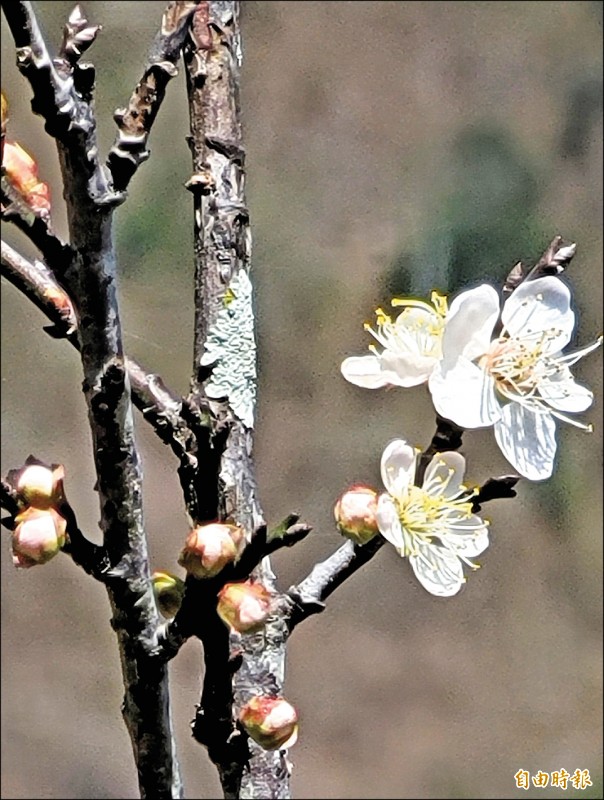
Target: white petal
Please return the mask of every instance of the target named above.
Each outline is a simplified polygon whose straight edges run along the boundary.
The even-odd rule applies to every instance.
[[[461,354],[471,360],[483,354],[488,350],[494,326],[499,314],[500,304],[498,294],[492,286],[484,284],[477,288],[464,292],[453,300],[446,318],[446,322],[442,345],[445,367],[451,367]]]
[[[461,562],[458,558],[445,548],[429,544],[421,543],[418,548],[418,554],[409,556],[410,563],[417,578],[424,588],[433,595],[445,597],[454,595],[458,592],[465,581]]]
[[[568,369],[564,368],[559,372],[539,382],[539,395],[551,406],[560,411],[575,413],[584,411],[591,406],[594,397],[592,391],[577,383]]]
[[[350,382],[360,387],[374,389],[386,386],[391,383],[390,376],[382,369],[381,360],[378,356],[371,355],[360,357],[350,357],[344,360],[341,366],[341,372],[344,378]]]
[[[457,452],[448,451],[441,453],[437,453],[432,459],[426,469],[423,482],[423,488],[428,490],[429,494],[439,494],[446,498],[455,496],[460,491],[466,466],[465,458]]]
[[[571,294],[567,286],[558,278],[548,276],[531,281],[526,281],[517,288],[505,303],[502,313],[502,321],[507,332],[513,337],[524,337],[546,331],[556,330],[558,334],[548,339],[548,353],[562,350],[571,339],[576,317],[570,307]]]
[[[384,494],[378,498],[376,517],[380,533],[392,544],[398,549],[403,549],[404,543],[400,521],[395,505],[390,495]]]
[[[550,413],[534,411],[518,403],[512,402],[504,407],[501,420],[495,424],[494,431],[496,440],[504,456],[521,475],[530,480],[544,480],[552,475],[556,448],[556,421]]]
[[[413,482],[415,474],[417,451],[403,440],[397,439],[389,443],[382,454],[381,463],[381,474],[384,485],[389,494],[398,499],[406,496],[409,487]]]
[[[473,528],[473,530],[467,532],[451,531],[450,535],[446,537],[445,545],[457,555],[466,558],[473,558],[485,551],[489,544],[488,526],[474,514],[472,517],[464,521],[468,528]],[[481,527],[476,528],[477,523],[482,523]]]
[[[436,367],[429,380],[429,386],[435,408],[439,414],[464,428],[478,428],[492,425],[501,417],[501,410],[495,395],[493,379],[482,369],[465,358],[460,358],[454,368],[444,371],[442,362]]]
[[[406,353],[389,350],[385,350],[381,357],[383,370],[393,377],[389,380],[391,384],[406,387],[416,386],[426,382],[437,363],[437,358],[421,355],[410,351]]]

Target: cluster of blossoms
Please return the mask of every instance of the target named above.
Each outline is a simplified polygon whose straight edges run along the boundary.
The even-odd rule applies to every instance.
[[[602,337],[576,352],[562,353],[572,338],[575,324],[570,291],[560,277],[548,276],[523,281],[500,307],[499,293],[487,283],[461,293],[448,305],[446,298],[434,291],[430,303],[412,299],[394,299],[391,305],[404,308],[394,321],[378,308],[376,327],[365,326],[382,348],[370,345],[371,355],[344,359],[341,369],[343,376],[353,384],[372,389],[391,386],[410,387],[427,383],[437,414],[461,428],[492,427],[501,452],[518,473],[529,480],[544,480],[552,475],[556,452],[556,420],[564,421],[586,430],[592,429],[569,416],[586,410],[593,403],[593,392],[576,382],[569,367],[601,345]],[[437,453],[425,470],[421,487],[415,484],[419,452],[400,439],[389,443],[382,456],[381,471],[386,493],[379,496],[369,487],[353,487],[336,503],[335,514],[339,530],[360,545],[379,533],[408,559],[419,581],[432,595],[447,596],[457,593],[464,581],[462,565],[476,567],[470,560],[488,547],[487,523],[472,512],[472,491],[462,484],[466,460],[456,452]]]

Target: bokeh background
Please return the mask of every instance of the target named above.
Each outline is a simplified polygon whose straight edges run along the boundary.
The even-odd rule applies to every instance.
[[[358,480],[379,486],[379,460],[384,444],[397,435],[425,447],[434,431],[433,412],[425,389],[369,393],[345,383],[338,370],[344,356],[363,353],[369,341],[361,325],[394,294],[449,290],[486,279],[499,283],[518,260],[535,261],[556,233],[579,245],[568,275],[580,321],[577,344],[588,344],[602,328],[602,2],[249,2],[243,4],[244,61],[242,95],[254,253],[260,376],[256,451],[261,500],[271,524],[295,509],[316,528],[307,541],[274,559],[280,585],[285,589],[341,544],[332,522],[332,506],[341,489]],[[303,798],[415,798],[602,797],[602,359],[598,352],[576,366],[575,374],[595,390],[595,404],[583,418],[596,426],[593,435],[562,425],[556,476],[541,484],[520,483],[517,500],[489,504],[493,543],[460,594],[449,601],[431,597],[418,585],[407,565],[388,547],[331,598],[325,613],[306,622],[290,641],[286,694],[301,709],[301,736],[292,753],[294,797]],[[121,680],[105,592],[63,556],[41,569],[13,571],[6,532],[2,552],[2,798],[132,798],[138,795],[129,742],[120,716]],[[129,200],[117,213],[117,241],[126,348],[180,392],[186,392],[192,357],[192,199],[183,187],[190,170],[183,74],[173,81],[149,143],[153,154],[133,181]],[[2,469],[19,466],[29,453],[66,466],[68,492],[82,527],[98,540],[98,507],[77,353],[43,334],[41,314],[2,282]],[[90,54],[98,69],[97,102],[102,152],[113,142],[112,111],[125,102],[139,75],[163,8],[163,2],[93,2],[84,9],[104,30]],[[138,416],[138,434],[144,462],[146,517],[154,568],[173,568],[187,530],[173,458]],[[199,646],[189,642],[172,665],[173,699],[187,798],[219,797],[219,780],[188,731],[201,685]],[[56,154],[29,109],[30,89],[15,69],[11,37],[2,21],[2,85],[10,104],[10,135],[38,157],[42,177],[52,183],[54,225],[66,235]],[[509,471],[489,431],[473,431],[464,440],[470,482]],[[519,770],[590,769],[593,788],[516,790],[513,776]],[[71,2],[37,2],[41,25],[55,47]],[[15,231],[4,225],[3,235],[27,253],[32,251]]]

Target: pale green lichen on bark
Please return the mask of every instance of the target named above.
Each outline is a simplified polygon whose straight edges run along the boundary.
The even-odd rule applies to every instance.
[[[209,330],[205,345],[205,351],[201,359],[201,366],[212,366],[212,374],[205,386],[206,395],[211,399],[226,399],[234,413],[248,428],[252,428],[254,423],[254,410],[256,399],[256,348],[254,330],[254,313],[252,303],[252,284],[245,269],[240,269],[231,280],[225,294],[223,307],[218,313],[214,323]]]

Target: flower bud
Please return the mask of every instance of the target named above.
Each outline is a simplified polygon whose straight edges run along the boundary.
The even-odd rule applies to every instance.
[[[177,562],[186,569],[188,573],[197,578],[208,578],[217,575],[225,565],[235,560],[238,554],[238,546],[243,538],[243,532],[239,527],[225,523],[212,523],[194,528],[189,534],[184,547]]]
[[[336,503],[334,513],[338,529],[342,535],[350,539],[357,545],[367,544],[378,532],[378,526],[376,517],[377,509],[377,492],[370,488],[362,485],[352,487],[343,494]]]
[[[28,464],[21,470],[15,487],[27,505],[39,509],[47,509],[63,501],[63,487],[64,469],[60,465],[54,468],[39,464]]]
[[[16,526],[13,531],[12,538],[13,565],[20,568],[26,568],[45,563],[57,554],[65,542],[66,520],[52,508],[46,510],[29,507],[15,517]]]
[[[261,630],[272,610],[272,594],[261,584],[248,581],[240,583],[227,583],[218,594],[217,612],[225,624],[231,628],[241,633],[249,633]]]
[[[3,150],[3,166],[10,181],[23,196],[28,205],[34,212],[46,215],[50,213],[50,194],[48,185],[38,179],[38,166],[34,159],[17,143],[6,141]]]
[[[298,731],[298,715],[296,709],[282,697],[270,696],[253,696],[240,711],[239,719],[249,736],[266,750],[286,749],[296,743]]]
[[[151,576],[154,593],[158,607],[162,615],[167,618],[171,618],[175,616],[180,607],[184,593],[185,585],[181,579],[171,573],[156,571]]]

